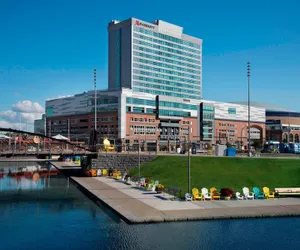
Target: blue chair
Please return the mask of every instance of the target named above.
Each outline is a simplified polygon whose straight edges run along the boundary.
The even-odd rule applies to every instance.
[[[254,187],[253,190],[255,198],[256,199],[264,199],[264,193],[260,191],[258,187]]]

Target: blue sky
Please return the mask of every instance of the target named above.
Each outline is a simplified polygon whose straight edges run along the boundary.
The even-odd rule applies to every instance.
[[[288,4],[284,1],[255,0],[251,1],[187,1],[159,1],[155,0],[147,1],[134,0],[128,1],[99,1],[87,0],[83,1],[55,0],[17,0],[1,0],[0,5],[0,21],[1,25],[0,48],[0,85],[1,89],[0,108],[0,122],[2,112],[12,110],[12,105],[27,100],[44,105],[46,99],[64,95],[79,93],[93,88],[93,68],[97,68],[99,88],[107,88],[107,24],[112,19],[122,20],[132,16],[150,22],[156,19],[167,21],[184,27],[184,32],[203,39],[203,98],[221,101],[242,101],[247,99],[247,81],[246,64],[249,59],[252,64],[251,95],[253,100],[277,105],[299,111],[298,98],[300,91],[300,31],[298,13],[300,3],[293,1]]]

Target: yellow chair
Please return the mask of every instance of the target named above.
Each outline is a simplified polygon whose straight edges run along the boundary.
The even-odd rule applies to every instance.
[[[270,192],[269,188],[267,187],[263,187],[263,191],[265,196],[267,199],[272,198],[274,199],[275,197],[275,192]]]
[[[193,196],[193,200],[203,200],[203,196],[201,192],[199,196],[199,190],[197,188],[193,188],[192,191]]]
[[[213,186],[210,190],[211,195],[212,199],[212,200],[217,199],[221,200],[220,199],[220,194],[218,193],[216,188],[214,187]]]
[[[107,170],[105,169],[103,169],[102,174],[103,176],[107,176],[108,174]]]

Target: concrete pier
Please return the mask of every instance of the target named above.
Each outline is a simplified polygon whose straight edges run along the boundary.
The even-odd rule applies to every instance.
[[[167,194],[159,194],[149,191],[144,191],[132,185],[127,185],[120,181],[105,177],[72,177],[73,181],[83,188],[104,204],[113,210],[124,220],[128,223],[140,223],[163,222],[180,221],[197,220],[220,219],[245,218],[277,217],[296,216],[300,216],[300,198],[286,198],[263,200],[240,200],[242,201],[233,200],[195,201],[189,202],[177,200],[172,200],[171,196]]]
[[[54,161],[50,161],[50,162],[53,166],[59,170],[77,170],[81,169],[81,166],[72,162],[66,162]]]

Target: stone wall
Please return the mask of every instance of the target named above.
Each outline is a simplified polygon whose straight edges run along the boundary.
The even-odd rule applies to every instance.
[[[92,159],[92,168],[100,169],[104,169],[104,168],[108,169],[111,168],[116,169],[122,172],[138,167],[139,159],[138,155],[128,154],[109,154],[105,155],[103,154],[99,154],[97,159]],[[149,162],[155,159],[156,159],[156,155],[140,155],[140,162],[141,166],[144,163]]]

